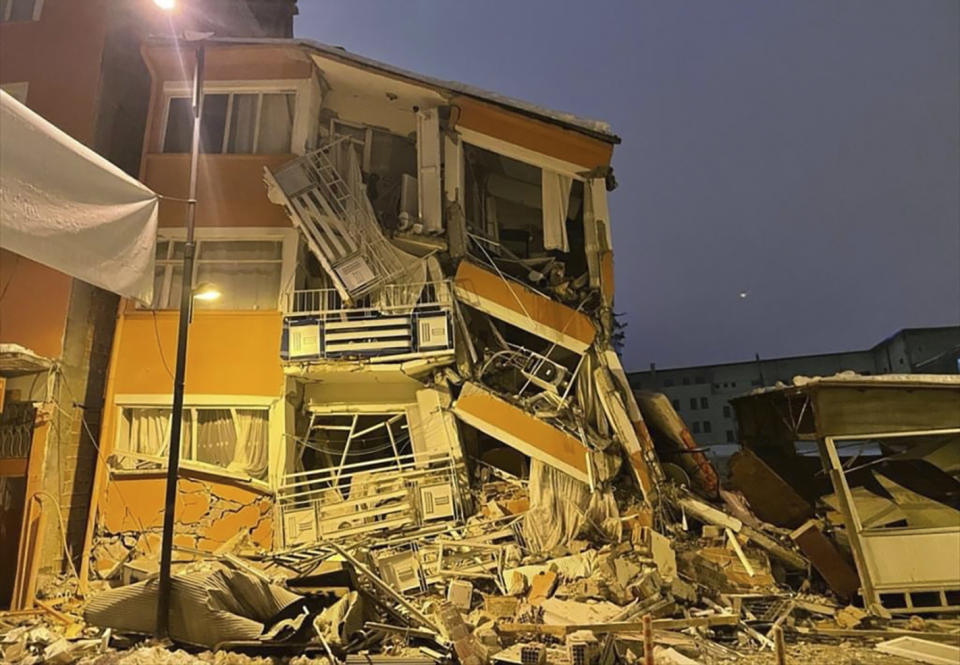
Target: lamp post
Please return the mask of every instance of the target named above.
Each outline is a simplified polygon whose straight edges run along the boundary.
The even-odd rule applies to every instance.
[[[189,177],[189,189],[185,214],[186,239],[184,248],[176,362],[174,382],[169,453],[166,477],[163,524],[159,571],[156,634],[159,639],[169,637],[171,588],[171,571],[178,473],[179,469],[187,343],[192,304],[194,296],[193,279],[195,244],[194,238],[199,150],[200,146],[204,65],[204,47],[202,41],[196,47],[192,94],[193,125]],[[153,0],[160,9],[169,10],[174,8],[174,0]]]

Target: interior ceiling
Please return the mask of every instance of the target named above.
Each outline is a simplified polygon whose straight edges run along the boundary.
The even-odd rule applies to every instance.
[[[363,97],[376,99],[378,104],[386,97],[400,109],[412,112],[413,107],[432,108],[446,103],[443,96],[427,88],[417,86],[329,58],[315,54],[311,56],[333,92],[359,98]]]

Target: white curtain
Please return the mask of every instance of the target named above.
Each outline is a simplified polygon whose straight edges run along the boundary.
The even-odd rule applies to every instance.
[[[291,153],[291,141],[294,116],[295,95],[286,93],[271,93],[263,95],[261,105],[259,126],[260,132],[257,148],[257,153]]]
[[[237,443],[233,460],[228,468],[239,470],[254,478],[265,479],[268,466],[268,446],[269,436],[267,411],[236,409]]]
[[[564,252],[569,252],[569,245],[566,226],[572,183],[572,178],[561,174],[544,169],[542,173],[542,209],[544,233],[544,248],[560,250]]]
[[[155,456],[161,455],[166,449],[169,441],[169,435],[170,409],[144,409],[131,409],[129,414],[130,424],[130,436],[125,449],[131,452]]]
[[[611,542],[619,542],[622,534],[619,511],[611,489],[591,491],[588,485],[536,459],[531,459],[529,489],[530,507],[523,521],[523,535],[531,551],[536,553],[547,552],[559,545],[568,543],[582,534],[593,534]]]

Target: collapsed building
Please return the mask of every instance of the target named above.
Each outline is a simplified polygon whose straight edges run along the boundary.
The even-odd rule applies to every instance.
[[[562,477],[599,496],[623,465],[638,486],[637,503],[649,507],[658,471],[651,442],[612,345],[613,270],[607,190],[614,183],[609,163],[616,137],[605,126],[401,71],[326,47],[300,42],[211,42],[208,46],[199,204],[196,281],[216,283],[225,296],[209,310],[196,303],[189,350],[177,543],[210,552],[242,531],[256,547],[275,551],[329,540],[441,531],[463,524],[478,509],[470,490],[472,472],[541,478],[545,491]],[[169,419],[169,379],[162,361],[172,356],[173,302],[178,280],[180,206],[174,201],[161,205],[155,309],[129,307],[120,314],[108,382],[102,444],[85,560],[99,574],[155,552]],[[188,111],[181,52],[171,43],[151,43],[143,51],[155,82],[142,174],[143,182],[172,198],[182,183]]]
[[[615,347],[613,255],[607,194],[616,184],[610,164],[617,138],[606,124],[558,113],[452,82],[435,80],[319,44],[298,40],[214,39],[207,41],[194,282],[216,284],[222,299],[195,302],[188,351],[181,466],[176,509],[173,639],[193,647],[306,650],[348,663],[360,653],[411,662],[604,663],[651,654],[654,627],[662,644],[721,659],[744,641],[770,649],[795,612],[804,617],[868,616],[844,605],[861,594],[873,616],[954,609],[959,582],[938,568],[937,603],[921,604],[929,583],[882,588],[862,557],[859,524],[829,444],[824,448],[856,570],[835,545],[833,524],[786,523],[771,511],[788,496],[771,470],[762,480],[778,488],[771,497],[750,481],[730,489],[664,396],[632,393]],[[149,41],[141,51],[153,79],[140,180],[162,194],[153,304],[122,303],[113,337],[96,468],[78,578],[88,623],[123,633],[153,631],[176,330],[191,115],[188,77],[194,52],[168,41]],[[37,586],[35,565],[40,529],[22,533],[15,596],[29,607]],[[928,430],[952,435],[947,447],[956,451],[958,383],[940,384],[941,409]],[[749,450],[767,451],[770,422],[760,421]],[[898,609],[875,594],[886,590],[908,594]],[[827,417],[800,405],[799,423]],[[956,466],[943,471],[956,484]]]

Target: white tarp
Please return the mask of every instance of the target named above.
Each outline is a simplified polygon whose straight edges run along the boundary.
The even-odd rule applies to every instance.
[[[4,92],[0,91],[0,247],[92,284],[146,304],[152,301],[158,201],[156,194],[96,153],[57,128]]]

